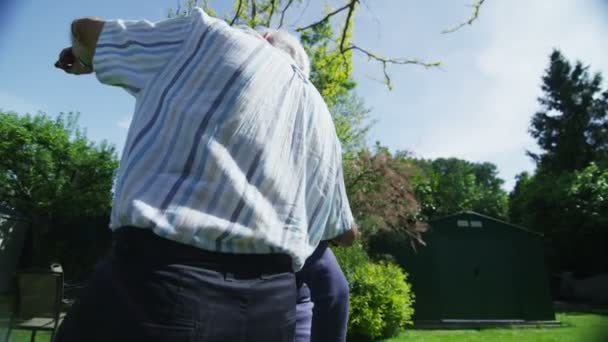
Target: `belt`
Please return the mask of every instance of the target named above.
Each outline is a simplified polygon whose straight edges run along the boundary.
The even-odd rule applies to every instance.
[[[113,236],[113,248],[116,258],[140,263],[157,264],[177,263],[191,265],[226,273],[231,273],[236,277],[242,277],[278,274],[279,273],[293,272],[291,258],[288,254],[244,254],[213,252],[201,249],[194,246],[170,240],[156,235],[152,230],[128,226],[124,226],[114,231]]]

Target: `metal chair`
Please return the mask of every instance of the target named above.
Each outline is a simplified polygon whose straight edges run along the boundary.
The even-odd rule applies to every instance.
[[[14,309],[11,315],[5,341],[7,342],[10,336],[11,330],[31,330],[30,341],[35,341],[37,331],[43,330],[47,331],[51,331],[51,342],[53,341],[57,328],[60,323],[63,291],[63,273],[57,272],[50,270],[25,270],[17,273],[17,283],[15,295]]]

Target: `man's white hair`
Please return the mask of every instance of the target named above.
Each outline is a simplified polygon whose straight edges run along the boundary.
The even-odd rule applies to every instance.
[[[286,31],[266,28],[259,28],[258,30],[271,45],[283,51],[293,58],[297,65],[303,73],[307,79],[310,75],[310,64],[309,57],[297,38]]]

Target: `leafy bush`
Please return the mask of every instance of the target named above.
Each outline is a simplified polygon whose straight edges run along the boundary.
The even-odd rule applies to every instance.
[[[370,262],[370,258],[366,252],[360,244],[357,244],[350,247],[332,247],[332,251],[333,251],[340,265],[342,270],[349,282],[352,280],[357,269],[366,264]]]
[[[348,341],[371,341],[394,336],[398,333],[399,329],[412,322],[414,296],[411,291],[411,287],[407,281],[407,274],[396,264],[388,262],[372,262],[360,245],[349,248],[335,248],[335,253],[349,282],[350,288],[349,337]]]

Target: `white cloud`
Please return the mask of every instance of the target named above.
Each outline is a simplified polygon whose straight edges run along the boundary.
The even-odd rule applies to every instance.
[[[130,126],[132,119],[132,117],[130,116],[128,117],[126,117],[117,122],[117,126],[123,129],[128,129]]]

